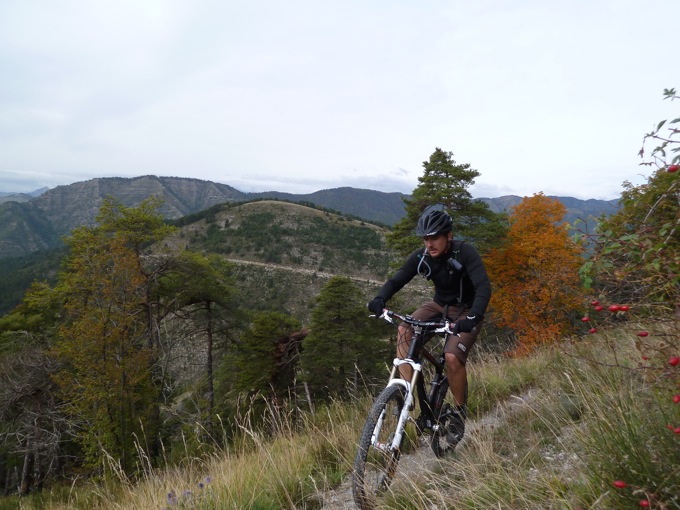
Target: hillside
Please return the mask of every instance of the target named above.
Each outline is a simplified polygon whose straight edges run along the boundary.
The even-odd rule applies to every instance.
[[[126,206],[135,206],[145,199],[155,195],[163,201],[161,212],[165,218],[176,219],[202,211],[219,204],[250,201],[265,198],[312,204],[371,222],[391,226],[404,216],[404,199],[407,195],[346,187],[319,191],[309,194],[296,194],[275,192],[257,193],[244,193],[228,185],[196,179],[146,175],[134,178],[99,178],[57,187],[27,201],[27,194],[14,201],[5,196],[6,202],[0,204],[0,217],[4,226],[0,232],[0,258],[23,256],[38,250],[58,248],[61,238],[79,225],[92,225],[104,198],[111,195]],[[581,200],[569,197],[557,197],[567,208],[566,222],[572,223],[578,218],[588,221],[591,230],[594,217],[615,212],[617,201]],[[494,198],[482,198],[495,212],[507,210],[522,200],[517,195]],[[15,207],[20,201],[24,207]]]
[[[49,190],[47,187],[43,187],[32,192],[28,193],[4,192],[0,191],[0,204],[6,202],[18,202],[20,203],[27,202]]]
[[[228,185],[188,178],[143,176],[134,178],[99,178],[54,188],[29,201],[23,202],[24,208],[18,210],[16,201],[0,202],[0,215],[6,227],[0,232],[0,258],[22,256],[38,249],[58,248],[61,236],[67,235],[73,228],[82,225],[93,225],[104,198],[108,196],[114,197],[126,206],[135,206],[149,197],[156,196],[162,200],[161,214],[168,219],[176,219],[202,211],[219,204],[250,201],[261,198],[277,198],[312,204],[332,209],[350,215],[385,224],[392,224],[403,215],[402,195],[368,190],[354,190],[350,188],[343,188],[337,191],[327,190],[307,195],[291,195],[272,193],[243,193]],[[48,227],[51,231],[49,237],[45,231]],[[36,222],[40,224],[41,228],[35,229]]]
[[[322,190],[309,194],[296,194],[275,192],[253,193],[249,195],[256,197],[280,199],[297,202],[308,202],[357,217],[391,226],[404,216],[404,204],[403,199],[409,196],[399,193],[385,193],[372,190],[343,187],[339,188]]]
[[[414,441],[415,431],[409,433],[395,483],[384,496],[384,508],[448,508],[452,501],[460,508],[626,508],[643,497],[654,508],[677,508],[678,499],[676,423],[680,423],[680,408],[677,404],[678,321],[648,320],[633,303],[626,313],[592,309],[589,324],[565,341],[526,358],[512,357],[488,328],[470,360],[470,418],[467,437],[453,456],[438,462]],[[120,484],[112,477],[90,492],[88,481],[71,485],[68,495],[56,488],[44,496],[58,501],[56,508],[161,508],[165,506],[222,508],[346,508],[352,502],[348,484],[358,435],[367,411],[371,384],[363,388],[354,376],[350,402],[331,402],[328,408],[306,396],[301,387],[289,410],[274,398],[266,410],[245,399],[252,386],[244,386],[243,400],[233,401],[247,411],[237,429],[244,434],[218,448],[203,450],[201,435],[189,436],[189,430],[197,430],[203,389],[201,383],[212,339],[203,343],[203,324],[179,318],[189,309],[178,307],[175,315],[159,325],[169,362],[161,373],[174,375],[158,386],[168,389],[163,427],[172,426],[175,436],[167,435],[162,449],[172,454],[167,472],[150,461],[135,481],[121,473]],[[299,318],[304,327],[321,288],[334,273],[350,276],[369,297],[387,275],[389,261],[385,256],[385,227],[310,206],[273,200],[225,202],[173,221],[180,231],[150,248],[162,256],[188,249],[218,254],[233,262],[239,309],[285,312]],[[21,378],[37,349],[24,343],[24,329],[11,338],[26,351],[15,357],[1,386],[13,407],[17,400],[11,392],[27,387]],[[406,310],[426,286],[418,277],[396,308]],[[36,429],[35,407],[16,408],[26,419],[20,438]],[[221,369],[238,375],[238,358],[223,357]],[[612,480],[627,480],[630,499],[612,490]],[[11,464],[19,467],[24,445],[16,441]],[[248,421],[252,409],[262,410],[263,423]],[[8,486],[17,487],[18,469],[5,478]],[[94,280],[116,264],[98,265]],[[393,341],[390,326],[377,340]],[[91,328],[82,328],[84,341],[91,344]],[[197,274],[193,271],[178,281],[183,285]],[[356,327],[339,339],[358,337]],[[111,391],[115,408],[121,395]],[[35,392],[22,393],[31,404]],[[226,413],[218,409],[220,426]],[[5,422],[20,423],[13,414]],[[50,507],[36,498],[38,508]],[[137,450],[146,463],[147,452]],[[150,373],[145,363],[140,373]],[[95,380],[104,372],[95,370]],[[598,326],[586,335],[591,324]]]
[[[52,224],[40,210],[32,206],[32,202],[23,202],[9,201],[0,205],[0,258],[25,256],[32,253],[43,250],[48,250],[55,247],[59,244],[59,237]]]
[[[464,440],[451,456],[435,458],[424,437],[418,439],[411,425],[392,485],[382,495],[376,508],[443,509],[569,509],[680,508],[680,479],[677,475],[680,458],[676,433],[668,423],[678,424],[680,407],[671,400],[680,367],[668,365],[668,352],[678,353],[678,321],[630,321],[590,336],[566,341],[523,357],[481,355],[471,362],[469,375],[471,412]],[[64,490],[51,490],[48,494],[6,498],[5,508],[50,509],[266,508],[355,510],[351,489],[353,462],[364,421],[375,394],[363,392],[350,402],[335,401],[314,411],[296,408],[295,413],[271,409],[272,429],[256,428],[244,419],[242,441],[171,467],[145,466],[144,476],[135,481],[121,474],[120,479],[76,480]],[[635,368],[642,352],[647,352],[644,372]],[[643,344],[635,331],[650,332]]]
[[[332,275],[341,274],[351,277],[370,295],[386,277],[391,261],[385,243],[386,228],[309,206],[273,200],[262,200],[253,202],[233,202],[220,204],[195,214],[170,221],[179,227],[179,233],[155,248],[162,251],[188,249],[208,253],[216,253],[235,263],[236,278],[244,296],[244,307],[257,310],[271,309],[271,303],[276,303],[284,310],[295,316],[305,319],[318,292]],[[60,263],[63,252],[54,250],[49,251],[44,247],[28,256],[9,258],[0,267],[0,281],[4,282],[0,294],[0,314],[6,313],[20,301],[24,291],[36,279],[51,280]],[[18,208],[25,209],[25,204],[13,204]]]
[[[226,185],[195,179],[148,176],[133,178],[110,178],[94,179],[48,190],[25,202],[11,200],[0,204],[0,261],[0,281],[4,284],[0,295],[0,314],[5,313],[17,304],[25,289],[35,280],[50,279],[60,264],[56,254],[62,246],[62,238],[79,225],[93,225],[104,197],[112,196],[127,206],[135,206],[151,196],[158,196],[164,201],[161,211],[165,218],[188,224],[221,210],[222,204],[239,204],[258,199],[277,199],[311,205],[310,210],[317,206],[346,215],[344,222],[354,217],[385,226],[392,225],[404,215],[404,194],[348,188],[331,189],[303,195],[272,192],[247,194]],[[616,201],[580,200],[568,197],[558,197],[567,207],[567,221],[591,218],[587,228],[592,229],[593,217],[611,213],[615,208]],[[317,250],[321,255],[316,259],[304,258],[291,254],[282,264],[322,274],[328,270],[336,250],[330,247],[324,251],[321,247]],[[483,200],[495,211],[507,210],[520,202],[522,197],[507,196]],[[277,251],[283,253],[289,248],[272,246],[270,255],[264,254],[257,261],[265,263],[277,262]],[[285,242],[299,245],[303,241],[289,238]],[[249,245],[247,240],[239,240],[238,246]],[[352,260],[353,253],[347,253],[346,260]],[[375,274],[384,275],[384,269]]]
[[[0,195],[0,203],[11,202],[15,202],[22,203],[27,202],[33,199],[31,195],[23,193],[5,193]]]
[[[175,250],[187,249],[219,254],[234,263],[236,276],[245,307],[255,310],[269,310],[275,302],[278,308],[305,321],[320,290],[330,277],[340,274],[349,277],[371,297],[386,278],[392,261],[385,246],[385,228],[299,204],[269,200],[257,202],[222,204],[186,223],[186,219],[179,221],[180,231],[157,248],[165,251],[169,245]],[[404,296],[418,296],[427,289],[427,284],[415,284]]]
[[[206,209],[215,204],[246,199],[244,194],[227,185],[187,178],[167,178],[152,176],[142,176],[135,178],[100,178],[58,187],[44,193],[30,202],[30,206],[39,211],[53,226],[55,231],[62,235],[81,225],[93,225],[104,198],[108,196],[114,197],[127,207],[134,206],[152,196],[160,197],[163,201],[161,213],[165,218],[174,219]]]

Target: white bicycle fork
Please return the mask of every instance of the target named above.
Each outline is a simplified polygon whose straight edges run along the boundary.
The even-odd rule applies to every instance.
[[[381,430],[387,410],[387,406],[383,409],[374,429],[371,440],[371,444],[378,450],[385,451],[394,451],[399,448],[405,429],[406,424],[415,399],[413,389],[422,369],[422,365],[410,359],[403,359],[395,358],[393,362],[393,366],[387,386],[395,385],[399,385],[403,386],[406,392],[406,397],[399,418],[395,433],[390,444],[381,444],[377,440]],[[398,376],[398,367],[405,364],[410,365],[414,371],[410,383]]]

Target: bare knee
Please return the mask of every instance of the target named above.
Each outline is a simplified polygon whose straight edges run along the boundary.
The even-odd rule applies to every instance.
[[[465,366],[453,353],[445,352],[445,362],[447,369],[448,373],[455,373],[460,372],[465,370]]]

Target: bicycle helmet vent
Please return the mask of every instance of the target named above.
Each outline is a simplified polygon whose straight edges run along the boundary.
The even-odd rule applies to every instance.
[[[452,219],[450,215],[443,210],[443,206],[439,205],[435,206],[431,206],[425,210],[419,219],[416,229],[416,235],[419,237],[434,236],[450,232],[452,229]]]

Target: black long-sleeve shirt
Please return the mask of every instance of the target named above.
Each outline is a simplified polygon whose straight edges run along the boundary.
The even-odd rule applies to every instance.
[[[448,251],[440,257],[434,258],[429,255],[423,247],[411,253],[401,268],[396,272],[394,276],[387,280],[378,294],[386,302],[419,273],[428,279],[433,281],[435,288],[434,301],[441,305],[454,305],[463,304],[471,309],[468,314],[479,318],[483,317],[491,296],[491,285],[481,257],[475,248],[469,243],[451,240]],[[457,260],[463,265],[463,270],[456,270],[448,260],[452,258]]]

